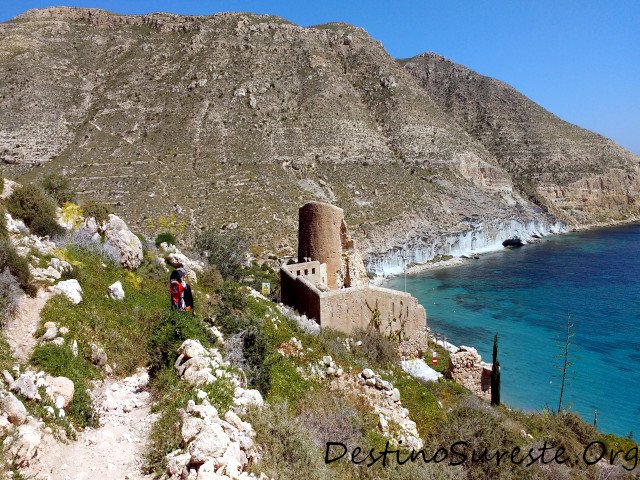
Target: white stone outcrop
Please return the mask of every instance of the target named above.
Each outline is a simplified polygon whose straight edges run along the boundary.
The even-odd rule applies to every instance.
[[[21,467],[26,466],[37,456],[38,450],[42,440],[42,436],[39,422],[32,417],[28,417],[26,423],[18,426],[14,433],[6,438],[3,443],[3,453],[6,458],[11,461],[17,466]]]
[[[96,243],[100,243],[104,240],[104,247],[115,256],[117,260],[124,268],[135,269],[139,266],[143,258],[143,250],[142,243],[138,237],[130,230],[125,222],[118,216],[110,214],[107,221],[103,224],[98,224],[93,217],[85,219],[79,228],[79,233],[89,238]]]
[[[197,390],[197,397],[201,403],[189,400],[185,409],[179,410],[180,428],[184,448],[175,451],[166,456],[167,463],[166,474],[170,480],[186,479],[205,480],[231,480],[268,479],[263,475],[258,476],[244,472],[250,461],[258,461],[259,454],[254,442],[255,432],[251,425],[241,419],[238,413],[243,414],[249,405],[263,406],[262,395],[256,390],[243,388],[241,380],[227,370],[229,364],[223,360],[219,352],[214,348],[206,350],[198,340],[185,340],[178,350],[178,358],[175,364],[179,376],[193,385],[201,385],[215,381],[221,378],[226,378],[235,386],[233,408],[221,416],[217,410],[209,401],[208,394],[202,390]]]
[[[6,226],[7,232],[11,234],[18,234],[27,235],[30,233],[28,228],[23,221],[18,219],[14,219],[8,212],[5,212]]]
[[[356,376],[355,382],[360,388],[359,394],[364,395],[379,417],[379,426],[383,435],[396,445],[401,445],[407,448],[418,450],[422,448],[423,444],[414,421],[410,419],[408,410],[402,406],[400,392],[391,382],[384,380],[372,370],[367,368]]]
[[[254,444],[255,432],[250,424],[241,420],[233,411],[229,411],[222,418],[205,397],[200,405],[190,400],[186,408],[179,411],[182,440],[186,446],[167,455],[167,474],[171,480],[184,478],[239,479],[259,478],[243,472],[250,460],[258,460],[258,452]]]
[[[66,296],[72,303],[77,304],[82,303],[82,289],[79,283],[76,279],[71,279],[69,280],[61,281],[56,284],[53,288],[53,292],[57,294],[62,294]]]
[[[108,287],[108,294],[111,299],[118,300],[124,300],[125,296],[125,294],[121,281],[117,281]]]
[[[10,386],[10,390],[21,395],[28,400],[41,400],[41,397],[38,391],[38,387],[45,386],[44,375],[43,371],[36,373],[32,371],[27,371],[18,376],[18,377]]]
[[[160,250],[165,256],[166,262],[174,268],[179,268],[181,267],[185,269],[187,280],[191,283],[197,283],[197,274],[202,273],[205,267],[204,263],[200,261],[190,259],[185,255],[174,245],[164,242],[159,245]]]
[[[178,351],[178,357],[175,363],[175,367],[180,377],[192,385],[200,385],[212,383],[220,378],[224,378],[233,379],[234,377],[226,369],[230,364],[223,360],[222,356],[218,350],[214,348],[207,350],[201,345],[199,341],[190,339],[184,341]]]
[[[21,256],[26,258],[29,257],[32,249],[36,251],[42,256],[53,255],[56,247],[55,243],[50,240],[46,237],[41,237],[32,234],[30,235],[11,235],[10,238],[13,245],[17,253]]]
[[[9,392],[4,398],[0,398],[0,412],[3,412],[10,423],[14,425],[22,425],[26,421],[27,415],[27,411],[23,403],[16,397]]]
[[[63,274],[68,274],[72,272],[72,266],[67,262],[55,257],[53,257],[45,268],[37,267],[33,267],[30,263],[29,268],[32,275],[36,280],[47,281],[59,280]]]
[[[143,257],[143,250],[141,241],[137,236],[130,231],[126,223],[116,215],[110,214],[104,229],[104,234],[105,244],[112,246],[120,254],[120,262],[123,267],[131,269],[135,269],[139,267]]]

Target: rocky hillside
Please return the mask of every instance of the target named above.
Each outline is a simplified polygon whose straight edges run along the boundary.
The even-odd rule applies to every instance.
[[[0,176],[0,338],[0,480],[36,479],[225,480],[438,480],[607,478],[617,480],[636,478],[638,444],[630,439],[601,433],[569,411],[530,413],[487,403],[485,389],[475,381],[488,367],[472,348],[413,341],[410,352],[375,328],[353,331],[350,337],[320,325],[252,289],[260,274],[277,289],[276,272],[252,264],[229,276],[220,275],[221,259],[210,255],[204,263],[181,252],[175,245],[154,242],[133,231],[118,217],[69,216],[69,204],[55,213],[56,226],[65,230],[51,240],[32,231],[42,226],[28,215],[14,218],[18,199],[25,196],[26,187],[9,183],[10,196]],[[170,269],[182,264],[193,289],[195,311],[171,312],[167,284]],[[597,445],[586,457],[592,465],[579,459],[592,440],[617,456],[593,462],[599,451]],[[437,349],[440,363],[433,370],[425,363]],[[548,449],[557,454],[556,461],[539,459]],[[31,190],[31,204],[44,204]]]
[[[407,70],[414,75],[436,103],[453,117],[472,136],[483,144],[521,189],[563,218],[580,223],[626,218],[639,215],[640,205],[637,200],[640,192],[640,158],[604,137],[566,122],[536,104],[510,86],[493,78],[483,76],[434,53],[425,53],[402,62]]]
[[[464,87],[469,103],[491,110],[496,103],[504,104],[503,113],[482,113],[494,126],[472,127],[463,120],[466,103],[461,100],[451,109],[444,91],[454,88],[444,73],[428,74],[430,56],[401,65],[363,30],[341,23],[302,28],[275,17],[229,13],[205,17],[169,15],[119,16],[101,10],[52,8],[28,12],[0,26],[0,153],[7,175],[27,180],[56,170],[71,178],[80,193],[112,204],[132,225],[152,231],[162,216],[197,227],[236,223],[251,230],[261,253],[279,256],[294,252],[297,207],[309,200],[327,200],[345,209],[347,221],[368,256],[369,269],[380,272],[398,269],[403,251],[411,262],[495,244],[514,234],[524,237],[563,229],[557,219],[583,224],[624,219],[637,214],[638,158],[602,138],[576,128],[555,128],[556,119],[499,82],[484,79],[481,88]],[[508,95],[498,92],[490,103],[483,94],[498,84]],[[534,110],[522,126],[523,110]]]

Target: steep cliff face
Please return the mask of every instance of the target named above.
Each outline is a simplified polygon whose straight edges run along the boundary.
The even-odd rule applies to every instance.
[[[405,69],[415,76],[437,104],[451,115],[471,135],[482,143],[504,169],[510,173],[517,186],[531,197],[546,205],[552,212],[572,222],[586,224],[636,217],[640,214],[640,204],[637,200],[640,189],[640,158],[601,136],[563,121],[502,82],[479,74],[433,53],[426,53],[402,62]]]
[[[588,132],[573,141],[585,152],[598,153],[556,178],[556,150],[542,150],[534,157],[542,172],[515,169],[484,136],[469,128],[409,66],[403,67],[363,30],[342,23],[303,28],[276,17],[229,13],[202,18],[167,14],[121,16],[98,10],[67,8],[33,10],[0,26],[0,153],[7,175],[26,181],[52,171],[64,172],[83,195],[113,204],[130,223],[153,232],[158,217],[172,215],[196,229],[234,222],[251,231],[257,242],[276,255],[294,254],[297,207],[311,200],[328,201],[343,208],[355,239],[369,258],[379,257],[408,244],[436,242],[469,230],[467,219],[505,224],[539,222],[552,225],[557,219],[530,200],[530,185],[539,186],[536,196],[559,204],[550,211],[588,223],[596,215],[581,201],[585,186],[572,183],[599,175],[612,191],[589,187],[621,218],[631,215],[634,196],[626,184],[637,179],[631,154]],[[610,152],[630,161],[616,163],[620,176],[611,177]],[[550,146],[555,142],[550,132],[539,133]],[[511,140],[526,149],[522,133]],[[582,206],[583,218],[570,212]]]

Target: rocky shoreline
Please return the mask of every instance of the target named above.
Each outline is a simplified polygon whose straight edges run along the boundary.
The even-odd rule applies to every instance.
[[[424,263],[414,264],[410,264],[405,270],[395,271],[391,273],[379,275],[374,273],[374,277],[370,281],[372,284],[381,285],[393,278],[404,275],[415,275],[422,272],[464,265],[484,254],[497,252],[502,250],[506,247],[496,243],[492,248],[487,248],[475,250],[470,250],[457,256],[444,256],[440,255],[428,260]],[[536,243],[543,237],[559,235],[608,228],[618,227],[626,225],[640,224],[640,217],[632,218],[618,221],[595,223],[584,225],[575,225],[562,231],[548,233],[539,237],[533,237],[526,239],[523,246]],[[366,267],[370,265],[370,261],[368,258],[365,262]]]

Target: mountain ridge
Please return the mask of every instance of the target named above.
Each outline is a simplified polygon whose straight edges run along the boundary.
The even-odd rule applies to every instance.
[[[112,204],[138,228],[149,228],[159,217],[174,214],[194,228],[235,223],[250,230],[264,252],[282,255],[293,252],[297,207],[309,200],[329,201],[344,208],[347,220],[364,250],[373,257],[408,248],[408,243],[441,243],[444,236],[469,231],[468,218],[476,218],[474,231],[486,224],[531,223],[553,225],[559,220],[578,225],[623,220],[639,215],[637,202],[633,203],[638,174],[603,170],[601,186],[595,177],[582,178],[578,186],[561,182],[527,183],[496,153],[497,149],[458,117],[462,108],[450,109],[434,86],[422,80],[416,58],[401,62],[394,59],[362,29],[339,23],[302,28],[277,17],[237,13],[198,17],[158,13],[136,16],[73,8],[32,10],[1,25],[0,62],[5,71],[0,93],[3,108],[0,114],[0,152],[10,176],[28,180],[54,170],[70,177],[81,193]],[[582,215],[574,214],[584,191],[591,191]],[[567,208],[552,199],[554,195],[570,204]],[[560,162],[561,176],[572,170]]]

